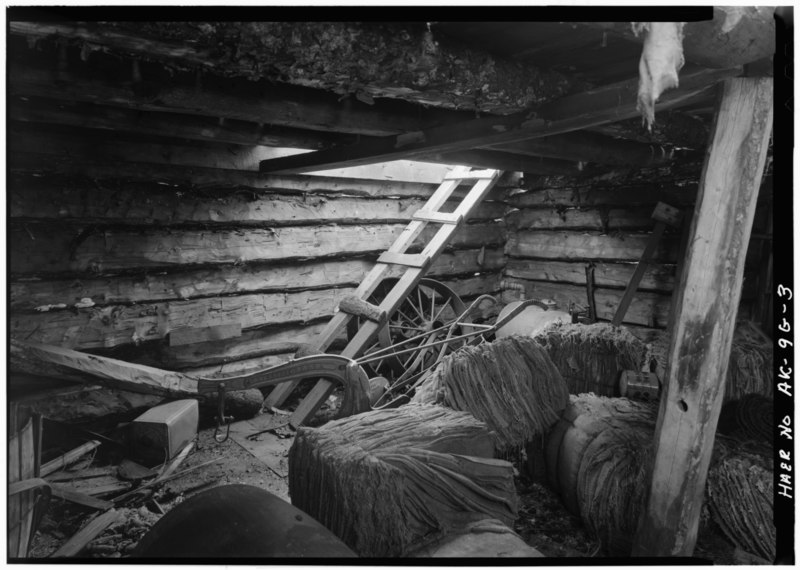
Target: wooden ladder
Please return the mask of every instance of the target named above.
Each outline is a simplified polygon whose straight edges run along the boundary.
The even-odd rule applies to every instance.
[[[496,183],[503,171],[493,170],[472,171],[469,167],[458,166],[447,174],[439,187],[420,210],[412,216],[412,220],[386,252],[382,254],[354,293],[355,301],[365,309],[360,312],[356,311],[340,303],[339,308],[317,340],[315,346],[319,352],[325,352],[356,312],[362,317],[362,324],[341,354],[349,358],[358,358],[369,345],[386,322],[424,275],[428,268],[444,249],[452,237]],[[304,423],[328,397],[336,385],[322,378],[299,405],[290,419],[290,424],[296,428]],[[391,265],[405,266],[406,270],[378,306],[368,304],[366,300],[387,274]],[[438,211],[452,195],[456,188],[465,180],[474,181],[474,185],[451,214]],[[442,225],[420,254],[405,253],[429,223],[437,223]],[[293,390],[298,382],[287,382],[277,386],[265,401],[265,407],[279,406]]]

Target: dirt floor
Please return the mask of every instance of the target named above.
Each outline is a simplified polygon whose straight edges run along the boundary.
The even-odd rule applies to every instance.
[[[138,541],[161,516],[190,496],[215,486],[237,483],[251,485],[265,489],[289,502],[287,453],[292,440],[292,430],[286,424],[288,418],[280,415],[265,414],[247,422],[240,422],[226,442],[219,443],[214,440],[214,429],[201,429],[193,450],[176,472],[187,472],[165,483],[149,495],[137,497],[116,507],[120,514],[120,519],[88,544],[80,554],[80,558],[127,558]],[[564,509],[557,495],[544,484],[528,480],[524,474],[517,482],[520,500],[517,520],[513,528],[527,543],[548,557],[565,558],[601,558],[606,556],[598,542],[586,534],[579,518]],[[36,533],[31,550],[32,558],[43,558],[51,555],[94,517],[94,511],[54,498]],[[737,564],[733,548],[712,524],[703,525],[695,555],[718,564]],[[85,463],[72,468],[76,474],[89,466]],[[99,462],[96,458],[91,467],[96,467]]]

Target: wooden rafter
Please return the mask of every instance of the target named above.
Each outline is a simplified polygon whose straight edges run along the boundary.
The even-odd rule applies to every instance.
[[[413,159],[432,154],[453,152],[494,145],[515,143],[520,141],[573,131],[630,118],[639,115],[636,106],[638,77],[560,99],[538,109],[534,117],[529,113],[479,119],[381,139],[374,141],[271,160],[261,161],[261,172],[301,173],[402,159]],[[676,106],[717,81],[736,75],[740,72],[739,68],[719,70],[695,68],[683,71],[680,87],[663,93],[659,104],[659,111]]]
[[[108,105],[146,111],[180,113],[225,118],[266,124],[279,127],[300,128],[318,131],[370,136],[385,136],[417,130],[427,125],[466,120],[471,114],[440,110],[429,112],[402,102],[372,106],[356,101],[340,102],[335,95],[299,87],[255,83],[233,93],[228,90],[207,86],[198,86],[176,80],[159,82],[153,93],[147,94],[138,91],[136,85],[130,81],[100,79],[68,70],[56,71],[33,66],[23,66],[12,63],[9,67],[8,95],[26,97],[32,96],[78,102]]]

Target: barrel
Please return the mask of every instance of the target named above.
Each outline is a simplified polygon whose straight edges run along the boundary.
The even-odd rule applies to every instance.
[[[132,554],[133,557],[158,558],[314,558],[357,557],[346,545],[326,528],[307,514],[269,492],[254,486],[237,484],[220,486],[202,492],[178,505],[159,520],[141,540]]]

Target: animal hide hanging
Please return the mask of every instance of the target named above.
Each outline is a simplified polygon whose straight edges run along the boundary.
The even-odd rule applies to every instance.
[[[632,23],[634,33],[638,36],[643,30],[646,34],[643,49],[639,65],[639,82],[637,108],[643,115],[643,121],[651,132],[654,121],[655,103],[664,91],[679,85],[678,73],[684,64],[683,48],[682,44],[684,23],[664,22]]]

